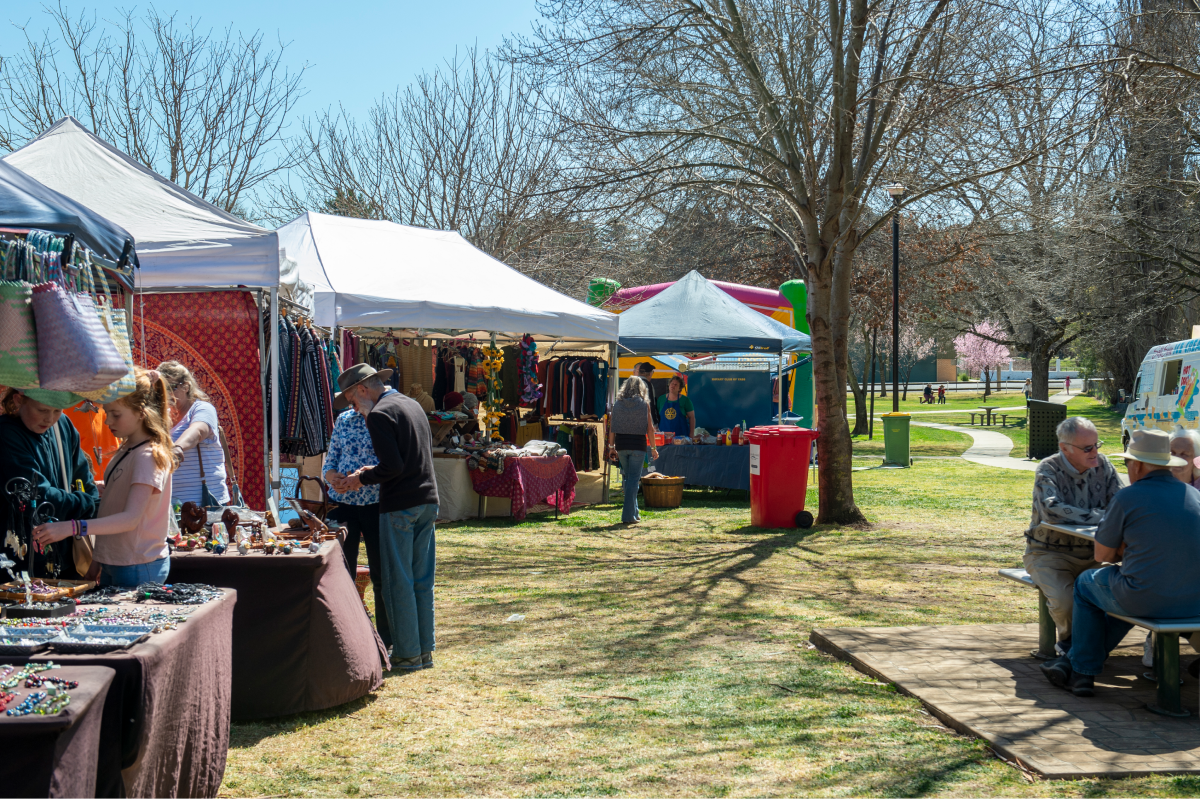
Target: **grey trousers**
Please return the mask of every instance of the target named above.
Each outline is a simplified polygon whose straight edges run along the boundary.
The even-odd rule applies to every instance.
[[[1048,608],[1056,626],[1059,641],[1071,636],[1071,621],[1074,599],[1074,585],[1076,577],[1084,571],[1103,567],[1092,557],[1077,557],[1061,552],[1031,548],[1027,548],[1023,561],[1026,570],[1045,596]]]

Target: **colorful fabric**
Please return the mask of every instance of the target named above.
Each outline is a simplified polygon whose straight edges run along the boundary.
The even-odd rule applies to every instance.
[[[336,471],[347,476],[363,466],[376,466],[379,462],[374,450],[364,416],[350,408],[337,417],[328,450],[325,457],[323,472]],[[379,485],[369,485],[343,495],[329,489],[330,498],[341,503],[359,506],[379,503]]]
[[[512,516],[518,520],[523,520],[531,507],[543,504],[556,505],[560,512],[569,513],[573,502],[578,478],[570,456],[552,457],[510,457],[505,459],[503,472],[499,473],[489,470],[471,470],[470,474],[474,490],[482,496],[497,497],[508,497],[512,504]]]
[[[250,508],[266,508],[263,442],[263,391],[261,381],[259,345],[259,314],[251,292],[214,292],[202,293],[145,295],[136,299],[132,336],[136,364],[152,367],[165,360],[177,360],[187,366],[210,397],[227,439],[234,475]]]

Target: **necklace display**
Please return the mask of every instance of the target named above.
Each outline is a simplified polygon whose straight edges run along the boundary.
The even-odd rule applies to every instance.
[[[0,708],[6,716],[15,717],[31,715],[55,715],[63,711],[70,703],[70,697],[67,692],[78,687],[78,681],[50,676],[42,676],[42,673],[60,667],[52,662],[27,664],[18,671],[15,666],[5,666],[0,674]],[[17,694],[7,689],[16,687],[23,679],[25,688],[44,689],[32,692],[14,707],[9,707],[17,698]]]

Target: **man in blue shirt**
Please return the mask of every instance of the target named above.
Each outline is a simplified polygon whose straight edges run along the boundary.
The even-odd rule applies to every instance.
[[[1072,645],[1068,654],[1041,666],[1049,682],[1082,697],[1094,696],[1094,677],[1099,674],[1106,658],[1133,626],[1107,614],[1156,618],[1185,618],[1200,615],[1200,491],[1176,479],[1169,469],[1186,463],[1170,454],[1168,433],[1157,430],[1135,430],[1124,454],[1131,485],[1116,494],[1097,529],[1094,559],[1111,565],[1083,572],[1075,582]]]

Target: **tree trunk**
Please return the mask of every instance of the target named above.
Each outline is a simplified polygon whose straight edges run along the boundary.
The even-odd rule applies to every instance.
[[[871,360],[870,381],[870,403],[868,417],[868,439],[873,440],[875,393],[877,354],[877,331],[872,331],[870,356]]]
[[[855,436],[863,435],[868,432],[866,392],[864,386],[866,382],[867,361],[864,357],[864,379],[860,382],[851,362],[848,361],[847,370],[850,380],[850,385],[854,399],[855,413],[855,425],[850,435]]]
[[[1049,401],[1049,389],[1050,353],[1049,349],[1038,348],[1030,350],[1029,354],[1031,365],[1031,398],[1044,401]]]
[[[990,391],[990,367],[985,366],[982,370],[985,384],[984,394],[983,398],[986,401],[991,392]]]
[[[862,523],[865,518],[854,502],[852,475],[852,442],[846,416],[846,368],[848,348],[849,298],[848,284],[839,294],[834,284],[832,263],[810,264],[810,321],[813,350],[814,379],[818,412],[818,522],[837,524]]]

